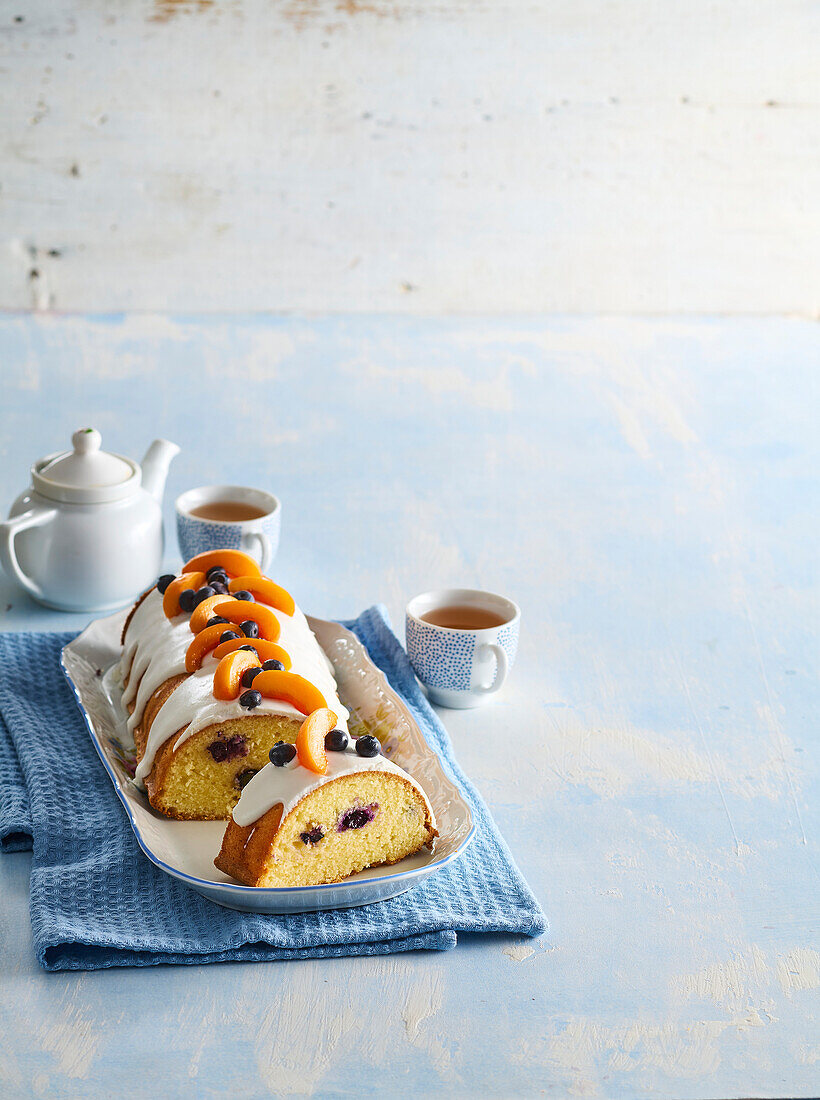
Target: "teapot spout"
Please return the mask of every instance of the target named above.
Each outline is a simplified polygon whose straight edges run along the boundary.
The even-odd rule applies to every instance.
[[[154,497],[157,502],[161,505],[170,462],[180,451],[180,447],[169,441],[162,439],[157,439],[151,444],[142,461],[142,485],[145,490]]]

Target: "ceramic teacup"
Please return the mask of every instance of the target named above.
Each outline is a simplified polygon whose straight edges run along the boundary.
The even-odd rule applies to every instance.
[[[264,573],[268,570],[278,550],[281,522],[281,504],[275,496],[265,491],[241,486],[217,485],[192,489],[179,496],[176,501],[177,537],[183,560],[187,560],[202,552],[226,548],[242,550],[254,558]]]
[[[514,602],[502,596],[480,590],[462,589],[442,589],[421,594],[411,600],[406,609],[406,644],[411,664],[434,703],[453,708],[471,708],[488,702],[502,686],[515,658],[519,634],[520,610]],[[470,624],[466,626],[441,625],[442,622]]]

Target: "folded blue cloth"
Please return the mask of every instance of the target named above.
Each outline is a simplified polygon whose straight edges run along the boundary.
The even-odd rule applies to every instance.
[[[534,936],[546,931],[546,921],[480,797],[457,766],[447,734],[419,689],[404,651],[390,629],[384,608],[373,607],[349,624],[406,701],[418,723],[471,804],[477,832],[466,852],[451,864],[395,899],[363,907],[287,916],[251,915],[219,907],[156,868],[140,853],[127,818],[98,757],[59,664],[60,652],[72,634],[0,634],[0,834],[4,851],[33,848],[30,909],[36,957],[47,971],[231,960],[263,960],[387,953],[418,949],[444,950],[455,946],[458,932],[507,932]]]

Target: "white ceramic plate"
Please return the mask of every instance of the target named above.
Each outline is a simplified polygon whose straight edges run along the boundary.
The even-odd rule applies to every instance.
[[[93,622],[62,651],[62,668],[77,698],[92,739],[119,796],[143,853],[159,868],[219,904],[239,910],[267,913],[303,912],[364,905],[398,895],[461,855],[475,832],[470,809],[454,782],[447,776],[404,702],[392,689],[355,635],[338,624],[309,618],[310,626],[335,668],[340,697],[351,713],[350,728],[354,735],[369,732],[379,736],[385,755],[407,769],[423,787],[434,809],[440,834],[432,851],[426,850],[393,866],[366,870],[340,883],[313,887],[255,888],[238,884],[213,866],[225,828],[225,822],[185,822],[168,819],[153,811],[144,792],[133,782],[135,758],[133,740],[127,729],[116,668],[121,652],[120,637],[127,610]]]

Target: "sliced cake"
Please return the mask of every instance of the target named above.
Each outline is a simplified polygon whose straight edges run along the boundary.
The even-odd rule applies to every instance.
[[[395,863],[431,844],[437,835],[434,813],[422,788],[407,772],[381,755],[378,739],[369,735],[353,740],[337,723],[337,716],[329,707],[316,710],[301,725],[295,745],[282,741],[271,749],[269,763],[247,783],[229,821],[215,866],[248,886],[269,887],[306,886],[337,882],[368,867]]]

